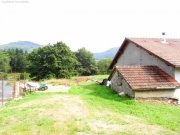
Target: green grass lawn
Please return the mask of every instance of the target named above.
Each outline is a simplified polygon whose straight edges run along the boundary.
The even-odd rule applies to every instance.
[[[109,88],[105,86],[98,86],[95,84],[91,83],[87,83],[83,85],[78,87],[76,85],[75,87],[71,89],[70,93],[74,95],[80,95],[88,105],[90,107],[98,108],[104,110],[109,110],[123,114],[126,114],[140,117],[144,119],[153,124],[157,124],[163,126],[172,130],[179,131],[180,133],[180,107],[165,104],[156,102],[140,102],[136,101],[132,98],[128,97],[122,97],[118,96],[116,92],[113,91]]]
[[[0,109],[0,128],[0,134],[7,135],[15,134],[20,135],[28,135],[32,134],[43,135],[50,135],[48,134],[56,135],[60,134],[65,135],[71,135],[75,134],[79,135],[98,134],[109,134],[113,135],[126,134],[168,134],[166,135],[176,134],[178,135],[180,132],[180,109],[179,107],[157,102],[140,102],[128,97],[121,97],[119,96],[109,88],[104,86],[98,85],[92,82],[89,82],[78,85],[73,84],[69,92],[70,93],[55,93],[37,92],[32,94],[28,94],[22,99],[10,102]]]

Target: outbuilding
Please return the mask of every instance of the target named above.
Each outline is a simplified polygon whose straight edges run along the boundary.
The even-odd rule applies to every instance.
[[[116,66],[116,67],[112,73],[111,74],[109,78],[111,81],[111,87],[116,91],[121,94],[129,95],[129,96],[137,98],[148,98],[153,97],[160,98],[158,97],[170,98],[174,98],[174,94],[176,89],[180,87],[180,84],[173,78],[162,70],[156,66]]]

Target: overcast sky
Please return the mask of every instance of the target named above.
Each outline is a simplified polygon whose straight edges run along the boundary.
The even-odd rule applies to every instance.
[[[26,40],[45,45],[49,43],[55,43],[58,41],[62,41],[72,48],[73,51],[81,47],[85,47],[92,52],[100,52],[108,49],[112,47],[120,46],[125,37],[161,37],[161,32],[166,32],[167,37],[180,38],[180,0],[0,0],[0,44],[21,40],[22,41]]]

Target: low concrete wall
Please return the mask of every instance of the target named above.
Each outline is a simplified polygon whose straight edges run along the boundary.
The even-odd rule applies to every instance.
[[[180,105],[180,89],[176,89],[174,93],[174,98],[177,99],[178,99]]]
[[[138,98],[144,98],[159,97],[170,98],[174,98],[174,96],[175,90],[148,90],[144,91],[135,91],[135,97]]]

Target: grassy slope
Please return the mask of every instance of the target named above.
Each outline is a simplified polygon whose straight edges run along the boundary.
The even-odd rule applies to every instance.
[[[75,86],[75,87],[71,89],[70,93],[76,95],[80,95],[89,106],[90,107],[99,108],[99,110],[104,110],[108,109],[119,113],[131,115],[140,117],[144,119],[153,124],[157,124],[170,129],[172,130],[179,131],[180,133],[180,108],[175,106],[172,106],[160,103],[152,102],[153,103],[147,102],[138,102],[131,98],[118,96],[117,94],[110,89],[104,86],[98,86],[95,84],[89,83],[91,84],[85,84],[79,87]]]
[[[171,131],[178,134],[180,131],[180,118],[179,120],[180,112],[180,108],[173,106],[167,105],[160,103],[137,102],[130,98],[126,97],[120,97],[109,88],[91,83],[87,83],[78,86],[76,85],[73,86],[68,94],[54,93],[37,93],[26,95],[23,99],[15,101],[10,102],[4,107],[0,109],[0,128],[0,134],[40,134],[44,135],[49,134],[75,134],[79,132],[92,134],[134,134],[138,134],[142,131],[136,133],[135,131],[133,132],[129,129],[129,125],[133,122],[128,122],[121,118],[128,115],[142,119],[142,123],[146,124],[159,125],[164,128],[168,130],[167,134],[171,134]],[[113,132],[107,133],[110,128],[106,130],[99,128],[100,131],[96,131],[88,124],[95,120],[105,121],[110,124],[115,124],[119,126],[128,125],[123,132]],[[79,99],[73,97],[80,97],[85,104],[87,108],[88,116],[80,116],[73,112],[68,113],[68,109],[72,109],[76,106],[81,106],[81,102],[77,102],[77,104],[73,104]],[[136,124],[140,123],[135,120],[135,127],[137,130]],[[69,96],[68,98],[64,98],[65,96]],[[65,106],[69,106],[68,108],[64,108]],[[81,108],[76,108],[78,110]]]

